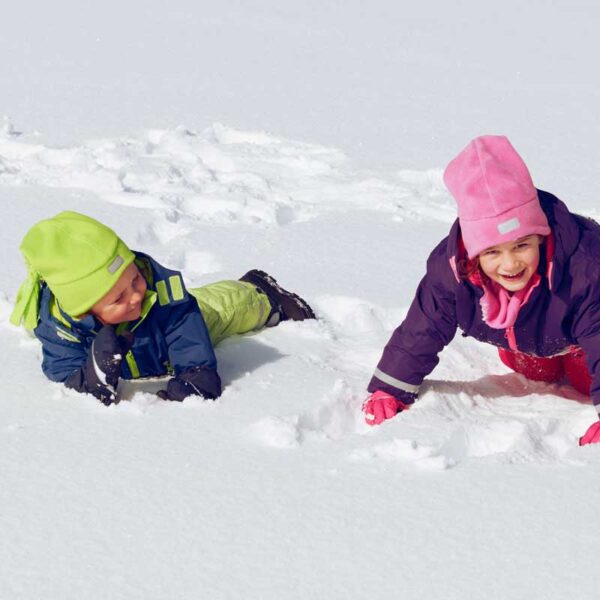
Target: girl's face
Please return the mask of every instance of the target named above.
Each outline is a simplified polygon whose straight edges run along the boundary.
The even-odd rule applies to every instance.
[[[116,325],[123,322],[134,321],[140,317],[142,304],[147,287],[146,282],[136,265],[133,263],[128,266],[112,289],[99,301],[93,306],[90,312],[98,318],[104,325]]]
[[[497,245],[487,249],[479,255],[479,264],[482,270],[489,278],[498,283],[509,292],[515,292],[525,288],[530,279],[537,270],[540,258],[539,247],[543,240],[542,236],[534,234],[517,240]]]

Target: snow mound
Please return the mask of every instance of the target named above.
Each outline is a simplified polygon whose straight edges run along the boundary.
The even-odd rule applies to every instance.
[[[386,328],[405,313],[406,308],[386,309],[357,298],[327,295],[318,297],[316,304],[321,321],[317,326],[301,330],[302,325],[295,325],[294,337],[304,348],[303,362],[338,377],[332,387],[307,409],[282,415],[269,415],[258,420],[251,428],[255,440],[264,446],[281,449],[300,449],[308,444],[343,444],[346,460],[375,463],[381,461],[419,470],[439,471],[484,461],[496,464],[581,464],[581,454],[576,454],[577,440],[589,421],[588,402],[569,387],[531,382],[516,373],[496,374],[501,370],[494,349],[463,339],[445,351],[442,380],[426,380],[416,406],[380,426],[371,428],[364,421],[361,406],[365,398],[364,383],[370,376],[368,365],[376,362],[380,349],[359,344],[359,340],[387,336]],[[476,365],[474,380],[464,379],[470,365]],[[311,339],[311,349],[305,343]]]
[[[13,307],[12,303],[9,301],[7,295],[0,291],[0,325],[4,326],[8,324],[9,322],[10,315],[12,311]]]
[[[345,382],[337,379],[332,390],[321,399],[316,407],[306,412],[285,418],[269,417],[260,420],[252,426],[255,437],[265,445],[277,448],[294,448],[299,446],[308,439],[331,440],[336,440],[351,433],[355,433],[366,427],[360,411],[361,401]]]
[[[266,226],[280,226],[344,209],[359,209],[386,212],[401,220],[407,217],[449,221],[453,219],[453,205],[443,187],[439,170],[421,172],[399,171],[386,178],[352,169],[343,153],[338,149],[284,139],[264,132],[243,132],[217,124],[200,133],[181,127],[171,130],[148,130],[138,137],[96,140],[72,147],[50,147],[36,142],[35,137],[17,134],[9,120],[5,120],[0,133],[0,183],[7,185],[32,185],[89,190],[108,202],[159,212],[180,230],[198,221],[223,224],[248,223]],[[155,233],[164,243],[174,234],[166,227],[158,227]]]

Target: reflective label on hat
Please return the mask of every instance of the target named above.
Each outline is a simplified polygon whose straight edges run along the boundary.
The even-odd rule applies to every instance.
[[[500,234],[505,234],[515,230],[520,227],[520,223],[518,218],[514,217],[514,218],[508,220],[497,225],[497,228]]]
[[[108,267],[108,269],[109,273],[114,274],[124,262],[124,260],[121,256],[117,256]]]

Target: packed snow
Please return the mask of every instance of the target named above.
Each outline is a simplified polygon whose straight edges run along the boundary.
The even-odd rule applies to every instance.
[[[464,115],[449,127],[460,142],[442,145],[420,169],[410,160],[380,169],[347,147],[348,137],[329,127],[320,142],[314,124],[302,131],[302,99],[285,96],[270,124],[266,115],[262,129],[233,98],[214,122],[201,115],[185,125],[172,125],[148,108],[156,123],[142,128],[128,106],[129,126],[114,127],[104,112],[103,133],[82,126],[74,105],[59,106],[39,66],[48,113],[29,112],[31,123],[7,113],[0,123],[0,203],[4,220],[0,282],[0,533],[0,599],[61,599],[386,599],[596,599],[595,557],[600,546],[593,530],[600,494],[593,482],[600,473],[600,447],[578,447],[577,439],[597,416],[589,401],[567,385],[534,383],[502,366],[494,348],[457,335],[424,385],[418,405],[378,428],[367,427],[360,411],[369,378],[390,335],[406,313],[430,250],[447,232],[455,216],[454,203],[440,179],[444,165],[476,133],[509,133],[518,150],[522,138],[537,186],[559,193],[574,211],[598,218],[600,211],[590,192],[597,179],[584,151],[539,145],[539,162],[532,158],[540,119],[562,116],[560,101],[542,106],[530,125],[520,121],[511,130],[472,131]],[[132,247],[183,273],[188,287],[239,277],[251,268],[262,268],[312,303],[319,320],[284,324],[261,332],[228,339],[216,349],[225,394],[214,403],[191,398],[180,404],[161,401],[155,393],[165,381],[122,382],[123,402],[111,407],[46,380],[40,369],[41,347],[33,336],[7,322],[25,268],[17,246],[32,223],[71,208],[105,221]],[[280,34],[310,20],[310,7],[248,9],[225,1],[221,9],[211,3],[208,18],[221,26],[236,14],[225,35],[231,44],[245,14],[257,31],[276,31],[285,52],[293,52]],[[573,195],[565,196],[570,179],[545,168],[561,162],[584,162],[591,175],[573,185]],[[409,14],[427,40],[439,35],[443,46],[451,39],[440,13],[428,24],[416,9]],[[430,83],[427,68],[440,66],[424,48],[409,74],[422,88]],[[343,114],[355,120],[375,153],[373,131],[359,119],[363,104],[349,97]],[[328,6],[314,42],[326,50],[334,11]],[[377,27],[390,31],[381,15],[369,16],[366,40],[378,46]],[[424,156],[429,146],[412,128],[408,139],[397,141]],[[74,113],[71,129],[58,134],[52,111]],[[172,13],[162,7],[157,14],[170,15],[163,29],[153,20],[151,31],[175,35]],[[594,146],[598,125],[579,123],[588,136],[579,148]],[[345,25],[360,32],[358,7],[351,2]],[[185,84],[194,63],[175,63],[175,76]],[[403,7],[381,2],[385,13],[401,21]],[[285,109],[293,113],[294,137],[281,124]],[[79,102],[73,87],[56,90],[69,103]],[[572,19],[589,27],[585,1]],[[336,91],[352,74],[330,72]],[[241,81],[262,84],[259,66]],[[385,92],[384,81],[369,80],[372,94]],[[543,23],[557,31],[559,15],[549,14]],[[157,105],[166,114],[172,97],[169,91]],[[436,121],[449,109],[428,104]],[[467,82],[478,70],[462,72],[458,61],[453,67]],[[526,50],[531,42],[518,32],[517,49]],[[470,54],[461,46],[455,57],[466,62]],[[309,60],[297,75],[310,79]],[[585,106],[595,111],[596,89]],[[494,34],[513,21],[504,16]],[[527,56],[528,70],[542,64]],[[148,50],[147,77],[155,50]],[[410,110],[391,128],[411,119]],[[555,91],[564,100],[567,83]],[[324,99],[329,89],[313,89]],[[392,145],[385,137],[382,154]]]

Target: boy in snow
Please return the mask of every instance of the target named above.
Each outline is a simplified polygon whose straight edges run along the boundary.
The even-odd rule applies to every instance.
[[[224,281],[195,289],[186,289],[180,273],[163,267],[146,254],[131,251],[112,230],[92,218],[75,212],[66,211],[32,226],[22,241],[21,248],[29,270],[28,277],[19,290],[10,322],[30,328],[42,343],[43,355],[42,369],[48,378],[81,392],[90,393],[107,405],[118,402],[118,382],[120,378],[130,379],[171,375],[166,389],[158,394],[165,400],[181,401],[192,394],[213,400],[221,395],[222,388],[213,347],[226,337],[275,325],[284,320],[314,319],[315,315],[309,305],[298,296],[281,288],[274,279],[262,271],[252,270],[237,281]]]
[[[428,260],[426,273],[420,284],[405,320],[394,332],[385,349],[368,387],[371,395],[363,407],[368,424],[379,424],[411,406],[415,402],[421,382],[436,367],[439,352],[452,340],[458,326],[464,335],[497,346],[501,362],[532,380],[554,382],[565,376],[578,391],[591,396],[596,409],[600,412],[600,226],[590,219],[571,213],[559,199],[534,187],[529,170],[505,136],[482,136],[472,141],[446,168],[443,180],[458,204],[458,217],[449,234],[433,251]],[[600,442],[600,421],[596,421],[580,440],[580,445]]]

